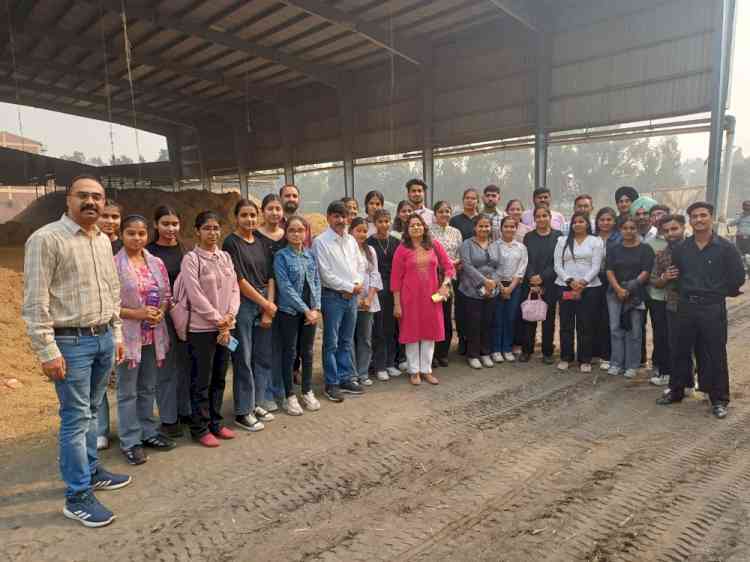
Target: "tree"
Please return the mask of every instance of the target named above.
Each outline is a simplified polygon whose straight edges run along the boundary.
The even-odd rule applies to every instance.
[[[156,161],[169,161],[169,154],[167,149],[165,148],[161,148],[157,157]]]
[[[125,155],[120,155],[122,156],[115,157],[111,157],[110,161],[111,165],[123,165],[132,164],[135,162],[131,158]]]
[[[76,162],[81,164],[85,164],[87,160],[85,154],[80,151],[75,151],[70,155],[64,155],[60,156],[61,159]]]
[[[87,163],[90,165],[95,166],[105,166],[105,162],[103,160],[100,156],[94,156],[96,157],[89,158]]]

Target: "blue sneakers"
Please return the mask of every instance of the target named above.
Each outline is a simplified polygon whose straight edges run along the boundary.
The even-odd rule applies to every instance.
[[[93,528],[102,527],[110,524],[115,518],[112,512],[107,509],[99,502],[91,491],[87,491],[66,499],[66,503],[62,513],[68,518],[78,521],[87,527]]]
[[[131,483],[132,479],[130,476],[126,475],[114,474],[101,467],[99,467],[95,473],[91,477],[91,485],[93,490],[116,490],[124,487]]]

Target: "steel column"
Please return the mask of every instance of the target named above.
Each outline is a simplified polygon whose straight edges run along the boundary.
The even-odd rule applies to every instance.
[[[547,187],[547,170],[548,142],[547,133],[549,106],[549,90],[550,58],[548,33],[537,33],[537,65],[536,88],[536,118],[534,152],[534,188]]]
[[[279,117],[282,146],[282,154],[285,180],[285,184],[294,184],[294,169],[295,159],[294,155],[295,135],[293,111],[290,104],[279,105],[277,110]]]
[[[434,136],[433,131],[434,109],[434,93],[432,56],[432,52],[428,52],[426,63],[422,66],[421,70],[421,122],[423,162],[423,179],[428,186],[425,204],[431,208],[435,201],[434,170]]]
[[[339,90],[338,96],[339,102],[339,112],[341,131],[342,151],[344,167],[345,195],[351,197],[355,197],[354,178],[354,104],[350,92]]]
[[[735,15],[735,0],[718,0],[718,11],[714,33],[712,75],[711,127],[710,132],[708,165],[706,191],[706,199],[718,209],[720,203],[719,198],[724,120],[728,96]]]
[[[234,143],[240,189],[241,196],[244,198],[249,198],[248,171],[248,155],[249,151],[248,134],[246,128],[242,126],[245,122],[241,120],[236,120],[233,126],[234,134]]]
[[[173,187],[175,190],[179,190],[181,185],[180,182],[182,178],[182,154],[181,131],[176,127],[173,132],[167,136],[167,146],[170,163]]]

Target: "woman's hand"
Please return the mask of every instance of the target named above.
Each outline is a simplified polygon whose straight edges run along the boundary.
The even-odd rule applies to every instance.
[[[220,331],[218,336],[217,337],[217,343],[221,345],[226,346],[228,345],[230,336],[230,332],[228,330],[224,331]]]
[[[627,300],[628,299],[630,295],[629,291],[621,287],[617,287],[616,289],[615,287],[615,292],[618,299],[623,302]]]
[[[462,264],[461,260],[456,260],[453,265],[456,272],[460,272],[462,269]]]
[[[402,312],[401,305],[399,304],[394,304],[394,307],[393,312],[394,318],[399,319],[402,317]]]
[[[444,284],[439,288],[438,292],[443,298],[447,300],[450,296],[450,287]]]
[[[581,280],[574,280],[570,282],[570,287],[573,291],[580,292],[585,288],[585,284],[582,283]]]
[[[530,293],[536,294],[541,296],[543,293],[543,287],[539,286],[534,286],[530,287]]]
[[[484,283],[484,287],[486,292],[488,295],[493,292],[497,286],[497,284],[494,280],[490,279],[485,279]]]
[[[316,325],[320,318],[320,312],[316,310],[310,309],[305,312],[305,319],[306,317],[305,325]]]
[[[512,290],[512,289],[509,285],[508,287],[502,286],[500,290],[501,297],[505,300],[509,300],[511,298]]]
[[[262,307],[263,312],[267,314],[272,318],[274,318],[277,312],[278,308],[276,304],[270,300],[266,299],[266,300]]]
[[[271,316],[264,312],[261,316],[260,325],[261,328],[267,329],[271,327],[273,320]]]

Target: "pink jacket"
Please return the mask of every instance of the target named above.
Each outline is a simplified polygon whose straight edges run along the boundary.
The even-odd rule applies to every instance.
[[[185,287],[190,301],[191,309],[189,332],[204,332],[217,331],[216,325],[228,313],[237,314],[240,303],[240,293],[236,275],[231,258],[227,252],[218,249],[214,252],[209,252],[197,247],[184,256],[181,267]]]

